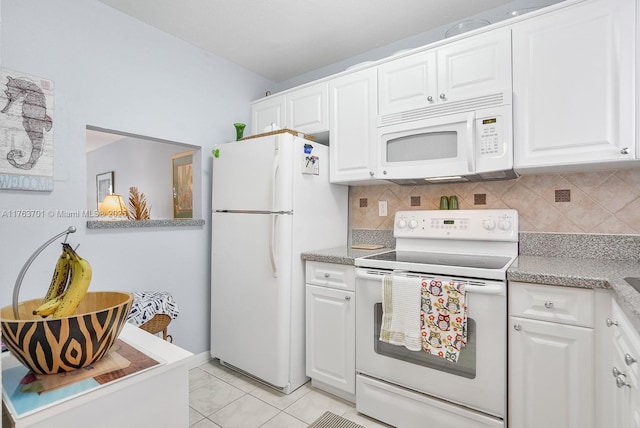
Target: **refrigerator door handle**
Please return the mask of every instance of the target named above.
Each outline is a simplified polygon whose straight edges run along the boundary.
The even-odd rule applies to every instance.
[[[269,250],[271,263],[272,267],[273,277],[278,277],[277,262],[277,257],[275,245],[275,233],[277,216],[271,213],[270,242],[270,246]],[[275,211],[276,207],[276,188],[277,176],[279,168],[279,143],[276,139],[275,151],[273,161],[271,183],[272,196],[271,211]]]
[[[270,259],[272,267],[273,278],[278,276],[277,263],[277,257],[275,245],[275,237],[276,221],[278,216],[274,214],[271,214],[270,240],[270,245],[269,247]]]
[[[276,198],[277,190],[276,192],[277,184],[277,176],[279,169],[279,147],[278,142],[276,139],[275,153],[274,153],[272,169],[271,186],[271,210],[272,212],[276,210]]]

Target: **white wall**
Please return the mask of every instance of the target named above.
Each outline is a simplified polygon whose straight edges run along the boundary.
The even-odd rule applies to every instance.
[[[81,244],[78,250],[93,266],[92,290],[165,290],[171,292],[181,308],[181,315],[169,327],[175,343],[195,353],[209,350],[210,208],[211,147],[216,143],[235,139],[234,122],[250,122],[249,101],[260,97],[270,82],[233,64],[207,53],[118,12],[95,0],[1,0],[0,64],[4,67],[53,80],[55,85],[54,138],[54,191],[48,192],[0,191],[0,301],[2,306],[11,304],[14,280],[30,254],[50,237],[72,225],[79,229],[69,240],[74,244]],[[109,230],[90,231],[85,228],[86,219],[49,217],[48,210],[78,211],[86,209],[87,193],[85,139],[86,125],[202,147],[203,187],[197,197],[203,201],[199,217],[207,220],[205,228]],[[47,288],[60,247],[52,244],[32,265],[22,286],[20,300],[41,297]],[[11,210],[37,210],[44,218],[29,219],[12,217]]]
[[[424,32],[408,38],[364,52],[360,54],[298,76],[288,80],[276,83],[268,89],[273,93],[281,91],[344,71],[349,67],[367,61],[376,61],[387,57],[400,50],[416,48],[444,39],[445,32],[455,23],[451,23]],[[475,18],[488,20],[491,24],[510,18],[509,12],[528,8],[548,6],[565,0],[515,0],[500,7],[466,18],[460,21]]]

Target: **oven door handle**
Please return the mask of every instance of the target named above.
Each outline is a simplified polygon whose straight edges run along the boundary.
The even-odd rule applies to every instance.
[[[480,285],[469,283],[465,284],[465,291],[468,293],[490,295],[506,295],[506,285],[501,282],[493,282]],[[356,278],[369,280],[382,281],[382,277],[385,275],[408,276],[405,271],[379,271],[357,268],[356,271]],[[460,280],[464,282],[466,280]]]

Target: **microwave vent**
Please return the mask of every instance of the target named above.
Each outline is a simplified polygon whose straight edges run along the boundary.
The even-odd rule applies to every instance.
[[[505,94],[501,92],[499,93],[457,101],[438,103],[434,105],[417,109],[379,116],[379,126],[387,126],[412,121],[425,119],[457,113],[462,113],[488,107],[498,106],[505,104]],[[511,100],[506,100],[509,105]]]
[[[405,178],[386,180],[403,186],[409,186],[450,183],[463,182],[472,182],[495,181],[509,180],[518,178],[518,174],[512,169],[478,173],[459,176],[435,177],[427,177]]]

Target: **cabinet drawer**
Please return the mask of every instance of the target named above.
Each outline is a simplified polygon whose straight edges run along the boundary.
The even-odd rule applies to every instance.
[[[354,266],[320,262],[306,261],[306,283],[310,284],[351,291],[355,291],[355,271]]]
[[[515,316],[586,327],[593,327],[594,321],[594,307],[593,290],[559,286],[552,286],[514,282],[510,282],[508,287],[509,305],[509,315]]]

